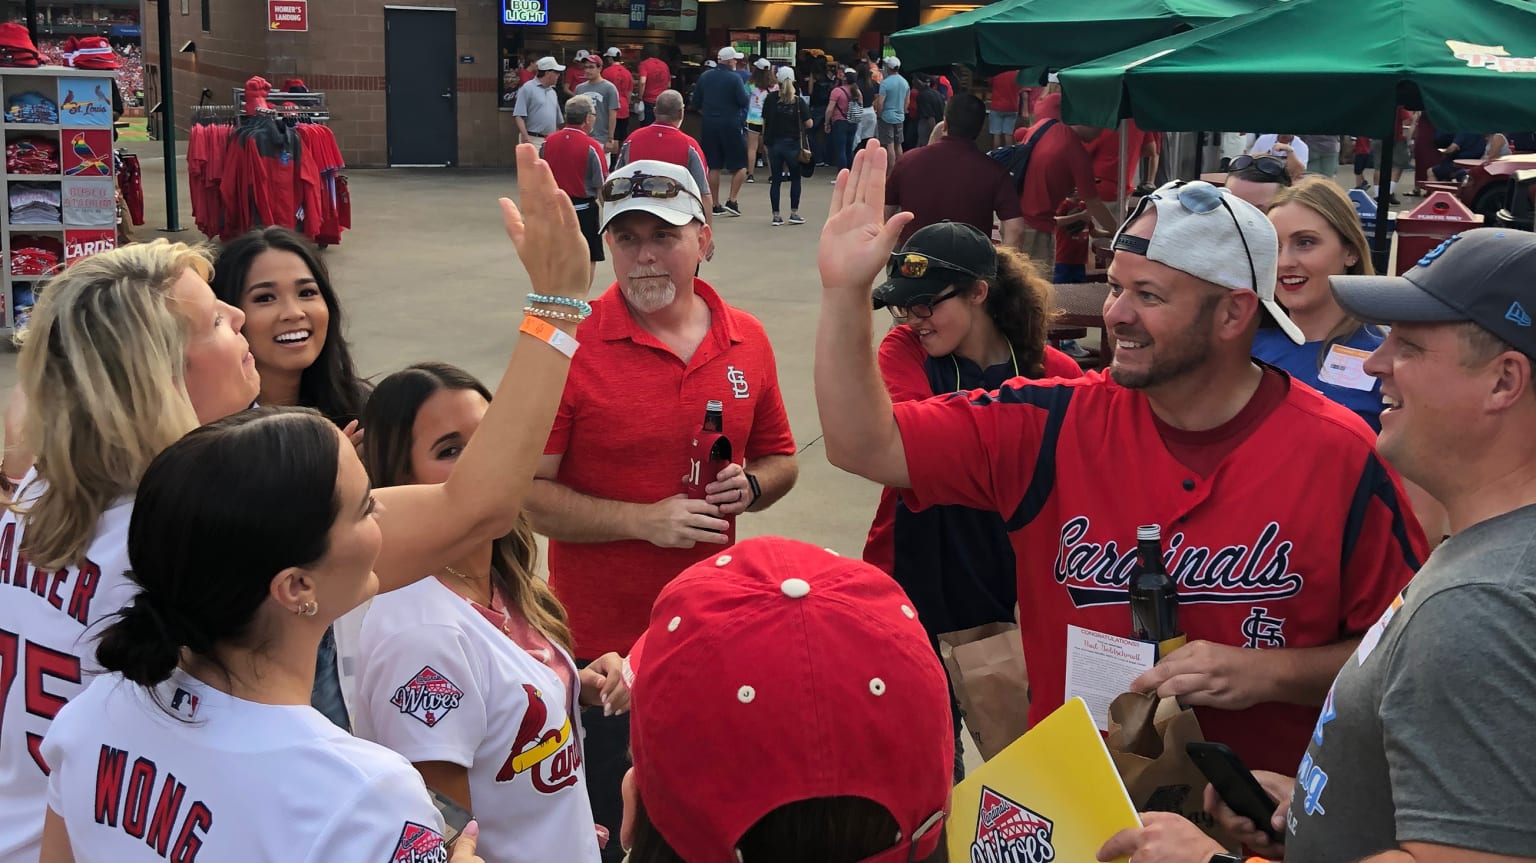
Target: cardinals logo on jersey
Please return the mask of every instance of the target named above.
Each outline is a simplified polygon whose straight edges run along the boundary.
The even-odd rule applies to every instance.
[[[1286,599],[1302,592],[1304,577],[1290,570],[1293,542],[1279,539],[1282,527],[1272,520],[1262,528],[1252,544],[1233,544],[1220,547],[1185,545],[1188,537],[1179,531],[1170,538],[1163,557],[1168,574],[1177,583],[1179,603],[1245,603]],[[1091,536],[1091,519],[1079,515],[1063,524],[1054,569],[1056,582],[1065,585],[1074,606],[1078,608],[1126,603],[1130,574],[1137,564],[1134,537],[1122,547],[1116,540]],[[1261,632],[1265,637],[1275,634],[1267,628]]]
[[[570,720],[567,716],[559,729],[546,729],[550,710],[543,700],[541,690],[526,682],[522,687],[528,703],[508,757],[494,779],[498,782],[512,781],[520,774],[528,772],[535,790],[549,794],[576,785],[581,764],[580,748],[574,738]]]
[[[432,728],[454,709],[458,707],[464,692],[444,676],[429,666],[425,666],[412,679],[397,689],[390,701],[401,713],[410,715]]]
[[[1055,859],[1055,850],[1052,843],[1053,821],[1007,798],[990,788],[982,786],[975,840],[972,844],[970,858],[973,863],[1049,863]]]
[[[750,397],[748,381],[744,372],[734,366],[727,366],[727,379],[732,388],[734,399],[745,399]]]
[[[449,853],[441,834],[423,825],[407,821],[389,863],[448,863]]]

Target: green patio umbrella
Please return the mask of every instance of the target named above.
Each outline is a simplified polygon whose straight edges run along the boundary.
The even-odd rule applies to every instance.
[[[1383,140],[1382,164],[1392,164],[1397,105],[1428,111],[1438,129],[1473,132],[1536,129],[1536,2],[1525,0],[1272,0],[1268,8],[1124,50],[1062,71],[1063,118],[1070,122],[1110,128],[1130,116],[1143,128],[1169,132],[1221,129],[1363,135]],[[1375,243],[1378,260],[1384,264],[1386,219],[1380,219]],[[1382,183],[1379,212],[1386,212],[1389,185]]]
[[[1236,129],[1393,137],[1396,105],[1428,110],[1439,130],[1476,131],[1536,128],[1536,1],[1514,0],[1271,0],[1268,8],[1108,55],[1061,71],[1064,117],[1068,121],[1112,128],[1121,118],[1132,117],[1144,128],[1172,131]]]
[[[892,35],[891,42],[905,70],[943,69],[959,62],[985,73],[1024,68],[1059,68],[1267,6],[1273,0],[1003,0]]]

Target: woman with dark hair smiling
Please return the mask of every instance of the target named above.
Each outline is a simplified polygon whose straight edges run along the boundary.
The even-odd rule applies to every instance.
[[[571,634],[562,605],[535,571],[537,551],[533,530],[521,517],[511,533],[473,549],[414,584],[373,600],[362,619],[355,645],[342,635],[343,655],[354,656],[358,687],[351,703],[357,733],[407,757],[429,785],[467,809],[487,815],[485,856],[490,863],[597,862],[599,853],[583,767],[580,707],[601,706],[623,713],[629,696],[621,678],[622,658],[611,652],[578,671],[571,657]],[[418,363],[381,380],[367,406],[364,462],[374,483],[380,488],[438,482],[451,472],[490,406],[491,392],[464,370],[444,363]],[[402,706],[399,693],[425,667],[462,694],[456,705],[439,710],[430,724]],[[519,768],[509,758],[541,743]]]
[[[352,433],[361,418],[369,387],[358,378],[343,330],[343,312],[326,268],[305,238],[284,227],[265,227],[243,235],[225,246],[215,262],[212,287],[219,300],[241,309],[247,315],[244,330],[262,382],[258,403],[267,406],[309,406]]]
[[[362,439],[359,426],[369,387],[358,379],[343,331],[343,313],[328,273],[312,246],[298,233],[283,227],[264,227],[245,234],[225,246],[215,262],[211,286],[218,299],[245,312],[244,333],[262,383],[256,403],[267,406],[299,406],[313,408],[344,429],[355,445]],[[350,727],[338,676],[334,635],[329,629],[322,640],[318,657],[313,705],[340,727]]]

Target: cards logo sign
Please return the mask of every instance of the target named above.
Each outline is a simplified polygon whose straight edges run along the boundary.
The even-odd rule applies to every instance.
[[[1042,815],[1034,812],[988,787],[982,786],[975,840],[971,844],[970,860],[974,863],[1049,863],[1055,859],[1056,853],[1052,842],[1053,822]]]

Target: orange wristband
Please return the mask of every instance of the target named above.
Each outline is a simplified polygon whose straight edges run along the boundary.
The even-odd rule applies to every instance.
[[[542,319],[529,315],[524,318],[519,331],[541,340],[569,358],[573,358],[579,344],[575,338]]]

